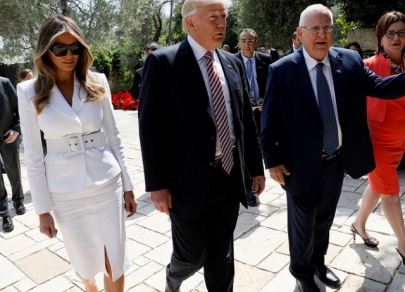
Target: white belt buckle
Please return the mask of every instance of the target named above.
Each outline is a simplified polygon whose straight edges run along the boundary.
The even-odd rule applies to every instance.
[[[86,152],[85,151],[85,147],[83,141],[82,135],[80,134],[71,134],[73,135],[69,135],[65,136],[65,137],[67,144],[68,156],[82,153]]]

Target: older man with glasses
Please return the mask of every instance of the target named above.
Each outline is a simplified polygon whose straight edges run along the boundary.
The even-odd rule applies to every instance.
[[[315,4],[306,8],[301,14],[297,33],[303,42],[303,48],[296,53],[288,55],[270,66],[267,86],[262,113],[261,143],[264,161],[272,179],[281,184],[286,191],[288,211],[288,230],[290,257],[290,271],[295,278],[300,291],[321,291],[313,279],[316,274],[321,282],[335,289],[342,283],[335,273],[324,265],[329,242],[329,232],[333,221],[341,191],[345,170],[352,178],[357,178],[373,170],[375,166],[373,152],[367,122],[366,95],[387,99],[399,98],[405,94],[405,77],[404,73],[384,78],[378,77],[367,68],[357,52],[338,48],[332,48],[333,17],[331,11],[323,5]]]

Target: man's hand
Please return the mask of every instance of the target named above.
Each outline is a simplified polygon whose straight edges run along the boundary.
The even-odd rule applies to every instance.
[[[290,172],[286,169],[284,164],[282,164],[275,167],[269,169],[270,177],[274,180],[282,185],[284,185],[285,184],[284,175],[290,175]]]
[[[169,209],[172,208],[172,199],[170,191],[167,189],[161,189],[163,190],[153,191],[151,193],[151,200],[157,211],[163,212],[169,215],[170,213]]]
[[[57,233],[58,230],[55,227],[54,219],[50,213],[39,214],[40,225],[39,228],[41,233],[45,234],[46,235],[50,238],[52,238],[56,237]]]
[[[3,141],[7,144],[13,143],[17,138],[19,134],[19,133],[15,131],[10,129],[11,130],[9,130],[3,135],[6,137],[8,137]]]
[[[130,213],[127,215],[127,219],[128,218],[134,215],[136,211],[137,207],[137,202],[134,196],[133,191],[125,191],[124,194],[124,207],[127,213]]]
[[[254,177],[253,178],[252,191],[254,195],[259,196],[263,191],[265,187],[265,177],[263,176],[256,176]]]

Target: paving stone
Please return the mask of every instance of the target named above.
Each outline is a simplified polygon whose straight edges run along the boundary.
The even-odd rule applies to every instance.
[[[3,289],[10,285],[19,281],[26,277],[26,275],[18,269],[18,265],[17,267],[11,262],[4,257],[0,255],[0,289]]]
[[[11,232],[5,233],[3,230],[1,226],[1,229],[0,236],[5,239],[9,239],[10,238],[15,237],[26,232],[30,230],[29,228],[17,221],[13,219],[14,230]]]
[[[283,199],[280,198],[281,196],[279,198],[271,202],[269,205],[277,208],[282,208],[287,209],[287,201]]]
[[[272,214],[266,219],[259,224],[262,226],[278,230],[282,230],[287,227],[287,209],[280,208],[279,210],[278,210]]]
[[[150,247],[154,248],[170,240],[171,239],[167,237],[158,233],[137,225],[131,225],[131,226],[127,228],[127,237]]]
[[[352,292],[354,291],[359,292],[380,292],[385,291],[386,287],[386,285],[370,280],[366,278],[360,277],[356,275],[349,275],[345,281],[343,283],[340,289],[339,288],[339,292]],[[402,291],[400,290],[396,290],[396,292]]]
[[[150,286],[159,291],[164,291],[166,284],[166,267],[164,267],[164,268],[145,281],[144,283]],[[201,273],[196,273],[184,281],[181,286],[181,291],[191,291],[204,281],[204,277]]]
[[[276,194],[272,193],[269,191],[265,191],[259,196],[259,200],[260,204],[267,204],[267,205],[272,203],[272,202],[280,197],[280,194]]]
[[[151,248],[147,246],[130,239],[127,240],[128,251],[131,259],[132,258],[137,258],[142,255],[151,250]]]
[[[137,208],[137,213],[147,216],[149,216],[160,213],[160,212],[156,210],[156,208],[152,205],[154,204],[143,202],[144,206],[138,209]],[[142,202],[141,200],[140,202]]]
[[[136,286],[132,288],[126,291],[131,292],[151,292],[164,291],[162,290],[156,290],[144,284],[141,284]]]
[[[368,231],[372,232],[371,233],[375,232],[384,234],[389,235],[394,235],[394,233],[388,221],[384,215],[379,215],[372,213],[371,213],[367,221],[366,227]],[[358,214],[358,212],[355,212],[351,218],[346,222],[350,229],[350,224],[354,221]],[[377,234],[373,234],[374,236],[378,238]],[[357,235],[356,238],[358,237]]]
[[[277,273],[285,267],[290,262],[290,258],[288,255],[282,254],[275,252],[273,252],[258,265],[259,268],[262,269],[269,271],[273,273]]]
[[[69,289],[74,287],[73,282],[72,284],[69,280],[62,276],[59,276],[43,284],[39,285],[35,288],[29,291],[32,292],[42,292],[46,291],[53,292],[63,292]]]
[[[359,209],[362,196],[363,195],[353,192],[342,192],[338,203],[338,207],[339,207],[350,209],[357,210]]]
[[[276,249],[276,252],[290,256],[289,255],[289,246],[288,237],[287,239],[281,246]]]
[[[171,256],[173,249],[172,241],[169,241],[165,243],[144,254],[145,257],[158,263],[164,266],[165,266],[170,262]]]
[[[294,278],[289,271],[289,269],[287,265],[285,268],[281,270],[278,274],[268,281],[267,284],[261,289],[257,291],[264,292],[287,292],[285,291],[300,292],[296,288],[296,282]]]
[[[35,241],[22,234],[15,237],[13,237],[6,241],[0,242],[0,253],[8,257],[9,256],[30,246],[36,243],[35,242]]]
[[[133,260],[131,261],[134,263],[139,266],[143,266],[151,261],[151,260],[143,256],[139,256],[141,257],[136,258]]]
[[[387,291],[388,292],[392,292],[405,291],[405,276],[403,273],[399,273],[397,274],[396,274],[393,280]]]
[[[19,290],[17,291],[28,291],[38,285],[28,277],[25,277],[13,285],[15,287]]]
[[[266,285],[269,280],[274,277],[273,273],[256,268],[237,261],[235,261],[235,270],[234,291],[260,291],[261,288]]]
[[[63,242],[58,242],[48,247],[48,251],[49,250],[52,252],[54,252],[61,249],[62,248],[64,248],[64,246]]]
[[[337,209],[335,213],[335,215],[332,226],[331,225],[331,230],[336,230],[340,227],[353,215],[354,211],[355,210],[341,207],[337,207]]]
[[[127,276],[125,280],[126,282],[126,287],[127,289],[132,288],[141,283],[159,271],[164,267],[152,261],[145,265],[145,266],[141,267],[132,273]]]
[[[244,207],[240,207],[243,212],[251,213],[263,216],[268,216],[272,214],[278,210],[278,208],[261,203],[259,203],[258,206],[252,207],[248,207],[250,208],[246,209]]]
[[[138,223],[139,225],[162,234],[171,230],[171,226],[170,217],[165,214],[166,213],[159,213],[161,212],[154,214],[143,220]]]
[[[48,250],[45,249],[38,252],[28,256],[20,260],[15,263],[17,267],[27,275],[38,284],[41,284],[54,278],[57,276],[62,274],[71,269],[70,265],[65,261]],[[48,291],[46,290],[37,290],[40,291]],[[65,290],[69,288],[68,286]]]
[[[346,244],[353,240],[353,236],[350,234],[345,233],[338,231],[331,230],[330,232],[329,241],[332,245],[333,244],[340,246],[346,246]],[[347,228],[347,226],[344,227]]]
[[[400,258],[398,257],[394,248],[393,248],[396,244],[396,238],[381,235],[379,248],[369,248],[362,244],[356,244],[352,243],[345,247],[335,259],[331,262],[330,266],[343,271],[360,276],[375,280],[384,284],[388,284],[391,280],[395,270],[398,266],[400,262]]]
[[[264,227],[257,227],[237,239],[234,244],[235,248],[235,258],[239,261],[254,266],[258,264],[272,252],[287,240],[287,235],[283,232],[274,230]]]
[[[46,239],[46,240],[34,244],[26,248],[14,253],[8,257],[8,258],[14,262],[15,262],[39,251],[45,249],[49,246],[53,245],[57,240],[58,239]]]
[[[59,257],[63,259],[67,262],[70,263],[70,260],[67,253],[66,249],[64,247],[54,252],[59,256]]]
[[[15,216],[13,219],[30,228],[38,227],[39,225],[39,216],[37,216],[33,210],[32,211],[28,211],[23,215],[19,216]]]
[[[326,256],[325,257],[325,265],[329,265],[330,262],[341,252],[343,248],[342,247],[331,244],[329,244]]]
[[[242,212],[238,217],[238,219],[236,227],[234,233],[234,237],[235,239],[239,237],[243,234],[247,232],[257,225],[266,218],[266,217],[246,212]]]
[[[18,292],[20,291],[16,288],[12,286],[10,286],[4,289],[0,290],[2,292]]]

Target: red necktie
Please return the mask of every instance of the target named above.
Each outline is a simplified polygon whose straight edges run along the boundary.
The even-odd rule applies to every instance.
[[[225,99],[220,79],[218,74],[215,70],[213,64],[213,54],[208,50],[204,57],[206,61],[206,66],[210,85],[211,89],[212,100],[217,128],[222,154],[222,168],[229,174],[230,174],[234,163],[233,158],[231,138],[230,130],[225,102]]]

